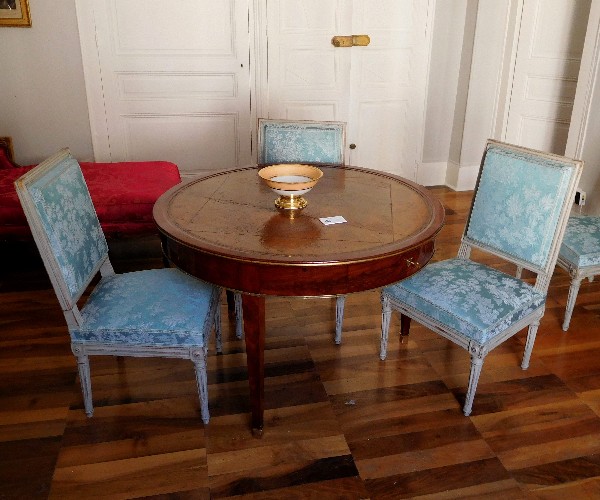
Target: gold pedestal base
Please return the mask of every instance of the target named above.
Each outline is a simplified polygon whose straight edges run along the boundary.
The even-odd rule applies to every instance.
[[[275,205],[278,209],[285,210],[300,210],[306,207],[308,203],[302,196],[293,196],[295,195],[286,196],[280,195],[275,201]]]

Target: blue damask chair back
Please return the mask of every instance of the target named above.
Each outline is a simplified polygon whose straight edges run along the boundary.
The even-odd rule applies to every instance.
[[[108,247],[78,162],[77,162],[66,149],[51,161],[43,162],[31,182],[20,181],[19,196],[27,214],[32,232],[63,308],[68,309],[72,308],[108,257]]]
[[[344,164],[345,136],[345,123],[339,122],[295,121],[259,119],[258,134],[258,164],[288,163]]]
[[[564,197],[572,183],[574,166],[572,161],[555,156],[540,157],[539,153],[490,141],[483,158],[476,194],[463,238],[465,244],[486,250],[537,273],[552,273],[558,251],[556,234],[564,230],[565,204],[571,202]]]

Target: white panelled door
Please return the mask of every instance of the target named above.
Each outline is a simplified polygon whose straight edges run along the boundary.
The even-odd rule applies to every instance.
[[[267,94],[268,118],[301,120],[346,121],[348,114],[350,82],[350,49],[335,49],[330,42],[334,34],[348,34],[351,26],[351,10],[345,5],[352,3],[345,0],[324,1],[320,0],[267,0],[267,30],[268,46],[267,65],[268,85]]]
[[[397,174],[415,180],[417,165],[421,158],[427,67],[429,59],[431,12],[428,0],[341,0],[324,2],[319,0],[267,0],[268,74],[268,118],[291,119],[330,120],[347,122],[346,157],[349,163]],[[365,47],[335,48],[330,41],[334,35],[369,35],[371,42]]]
[[[506,141],[528,147],[558,154],[564,154],[573,106],[590,5],[590,0],[522,0],[518,41],[505,137]]]
[[[181,0],[170,2],[159,0],[77,0],[77,4],[96,161],[167,160],[177,163],[183,176],[190,176],[206,170],[228,168],[251,163],[251,137],[252,121],[250,117],[248,1],[238,0],[213,1]]]

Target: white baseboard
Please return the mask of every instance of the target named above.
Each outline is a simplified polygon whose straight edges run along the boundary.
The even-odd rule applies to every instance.
[[[417,182],[422,185],[427,186],[434,186],[445,185],[456,191],[462,191],[473,190],[475,186],[479,170],[479,164],[473,165],[465,165],[461,166],[456,163],[450,161],[448,162],[433,162],[420,164],[417,174]]]
[[[480,166],[479,164],[471,165],[463,165],[461,166],[454,162],[448,162],[447,167],[445,180],[444,184],[456,191],[463,191],[472,190],[475,188]]]
[[[425,186],[435,186],[446,185],[446,180],[447,162],[431,162],[429,163],[421,163],[418,169],[416,182]]]

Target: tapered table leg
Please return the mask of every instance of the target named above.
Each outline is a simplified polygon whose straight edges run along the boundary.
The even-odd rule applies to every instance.
[[[235,293],[230,290],[226,290],[226,296],[228,308],[228,313],[233,313],[235,309],[235,305],[234,294]]]
[[[263,428],[264,400],[264,358],[265,336],[265,300],[264,296],[247,295],[245,293],[242,297],[243,315],[245,335],[248,374],[250,390],[250,400],[252,419],[252,431],[254,435],[262,436]]]
[[[410,329],[411,321],[411,317],[407,316],[408,315],[401,314],[401,343],[404,343],[406,338],[408,338]]]

